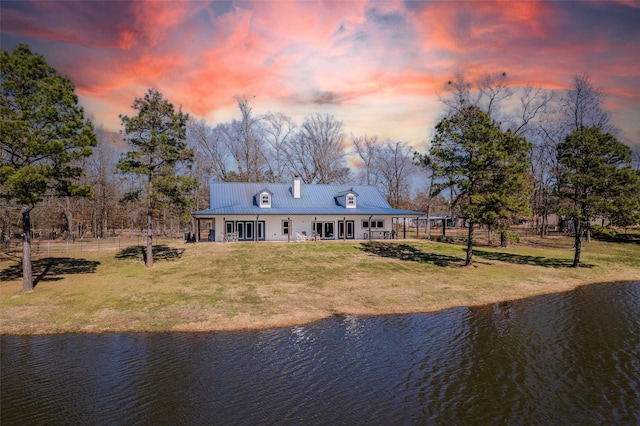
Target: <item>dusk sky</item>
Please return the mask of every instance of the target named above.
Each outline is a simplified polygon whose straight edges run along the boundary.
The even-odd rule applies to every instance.
[[[506,72],[513,86],[534,85],[561,91],[571,86],[573,75],[588,73],[593,84],[606,92],[606,108],[612,113],[613,124],[620,128],[623,142],[640,146],[640,1],[461,2],[427,1],[241,1],[237,2],[167,1],[1,1],[0,8],[1,48],[10,51],[19,43],[26,43],[75,84],[82,105],[95,122],[112,130],[120,130],[119,114],[132,115],[131,103],[151,86],[161,91],[165,98],[194,117],[206,119],[212,126],[239,116],[235,96],[254,97],[254,113],[283,112],[299,123],[313,113],[329,113],[344,123],[346,135],[370,135],[408,142],[418,149],[432,137],[434,125],[444,110],[439,98],[447,81],[460,72],[472,79],[486,73]]]

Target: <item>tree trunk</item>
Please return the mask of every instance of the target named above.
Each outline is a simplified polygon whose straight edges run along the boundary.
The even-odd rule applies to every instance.
[[[431,240],[431,226],[430,221],[431,201],[430,199],[428,205],[427,203],[426,216],[426,220],[425,229],[428,241],[429,240]]]
[[[74,230],[75,225],[74,223],[73,212],[71,208],[71,202],[70,197],[65,197],[64,213],[65,219],[67,223],[67,231],[68,229],[67,239],[74,241]]]
[[[492,226],[489,224],[487,227],[487,235],[488,245],[493,245],[492,236]]]
[[[153,263],[152,240],[152,206],[151,202],[148,203],[147,218],[147,227],[146,250],[146,259],[145,267],[149,268],[153,267]]]
[[[474,224],[473,220],[470,220],[469,222],[468,239],[467,244],[466,257],[465,266],[471,266],[472,264],[472,258],[473,242]]]
[[[581,250],[582,242],[582,223],[576,219],[575,236],[574,248],[575,248],[573,267],[578,267],[580,263]]]
[[[30,214],[31,208],[24,206],[22,210],[22,223],[23,257],[22,261],[23,279],[22,292],[29,292],[34,291],[32,270],[31,253],[31,238],[30,233],[31,229],[30,222]]]
[[[500,247],[505,248],[506,248],[508,244],[508,240],[506,230],[500,230]]]

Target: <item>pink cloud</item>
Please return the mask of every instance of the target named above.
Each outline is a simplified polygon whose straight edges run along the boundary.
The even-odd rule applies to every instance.
[[[620,108],[640,104],[640,80],[636,52],[640,36],[633,24],[638,2],[575,3],[571,2],[420,2],[408,4],[401,1],[237,2],[167,2],[154,0],[125,2],[2,2],[2,38],[33,43],[59,71],[71,77],[81,95],[92,100],[91,105],[108,105],[110,111],[121,107],[126,114],[134,96],[142,96],[147,87],[155,87],[187,111],[204,118],[217,110],[233,108],[235,95],[255,96],[292,109],[293,113],[320,108],[355,117],[354,110],[366,107],[366,119],[376,121],[372,101],[381,114],[421,126],[414,106],[437,100],[445,82],[461,71],[472,81],[487,73],[506,71],[514,85],[529,84],[563,90],[571,83],[571,75],[586,72],[615,99],[610,104]],[[391,112],[383,108],[386,100],[396,111],[411,103],[411,110]]]

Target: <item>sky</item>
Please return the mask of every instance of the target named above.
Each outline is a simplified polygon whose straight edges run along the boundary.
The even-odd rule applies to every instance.
[[[253,113],[283,112],[299,123],[314,113],[331,114],[344,124],[345,135],[366,135],[408,143],[420,150],[432,138],[435,125],[445,109],[441,101],[447,82],[460,72],[471,81],[487,73],[506,72],[513,87],[532,85],[563,92],[571,86],[574,75],[588,74],[592,83],[606,94],[606,107],[626,144],[640,145],[640,1],[416,1],[175,1],[14,1],[2,0],[0,7],[0,45],[10,52],[19,43],[27,43],[34,52],[43,54],[50,65],[73,81],[82,106],[96,125],[120,131],[119,114],[133,115],[132,102],[153,86],[182,110],[213,125],[239,117],[236,100],[239,95],[253,98]]]

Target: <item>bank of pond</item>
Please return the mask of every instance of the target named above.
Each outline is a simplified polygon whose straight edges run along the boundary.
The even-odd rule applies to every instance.
[[[246,332],[73,334],[1,337],[0,422],[4,425],[31,424],[498,424],[640,424],[640,281],[582,286],[574,291],[476,307],[461,307],[434,313],[370,317],[338,316],[303,326]]]

